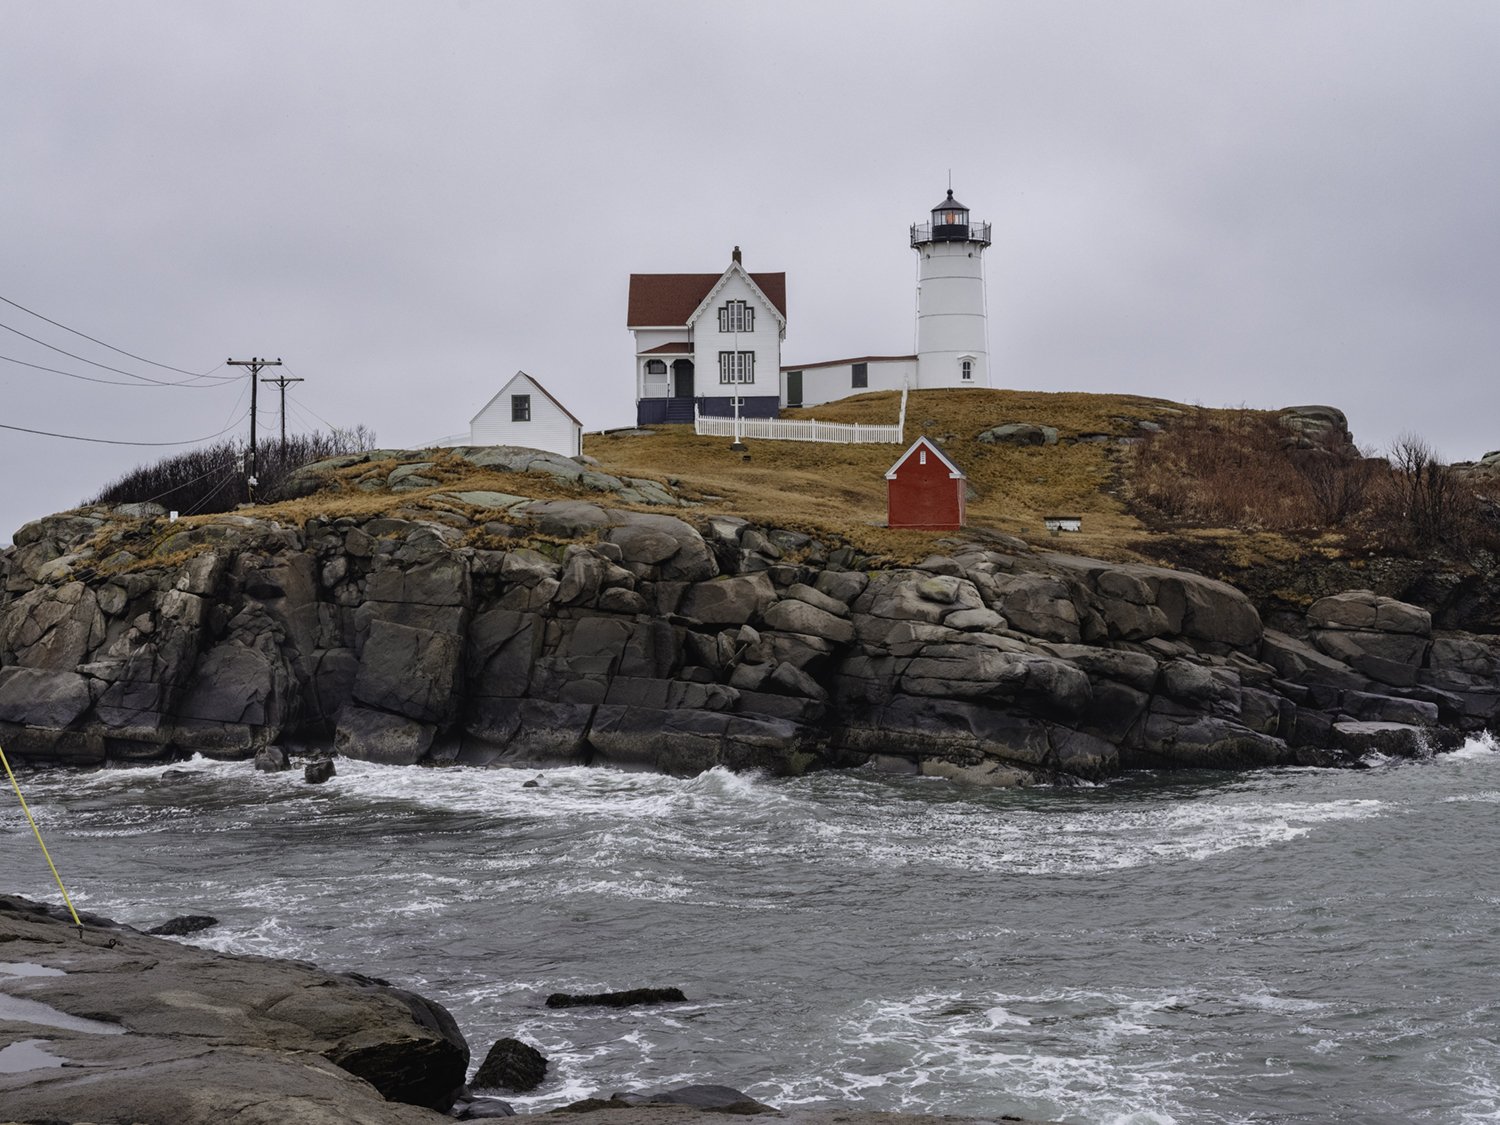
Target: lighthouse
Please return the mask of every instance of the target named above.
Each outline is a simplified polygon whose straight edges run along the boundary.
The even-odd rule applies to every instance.
[[[945,199],[931,211],[930,222],[911,225],[911,246],[919,255],[917,306],[917,388],[989,387],[986,296],[982,253],[990,244],[990,223],[970,223],[969,210],[955,199],[951,187]]]

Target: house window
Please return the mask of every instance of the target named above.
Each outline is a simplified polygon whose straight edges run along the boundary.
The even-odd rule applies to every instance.
[[[511,404],[512,422],[529,422],[531,418],[530,394],[517,394],[511,396]]]
[[[965,359],[961,361],[961,379],[966,382],[972,381],[973,371],[973,361],[969,359]]]
[[[744,300],[727,301],[718,311],[719,323],[719,332],[724,333],[749,332],[754,331],[754,309]]]
[[[665,361],[657,359],[647,360],[645,371],[648,375],[657,376],[665,376],[667,372],[667,367]]]
[[[721,351],[719,354],[720,384],[749,383],[754,382],[754,351]]]
[[[852,388],[859,389],[868,387],[868,363],[861,362],[852,365],[852,379],[851,384]]]

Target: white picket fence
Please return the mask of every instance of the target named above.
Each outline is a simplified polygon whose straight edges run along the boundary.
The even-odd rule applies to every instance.
[[[907,389],[903,388],[898,422],[894,424],[832,423],[809,419],[804,420],[755,418],[705,417],[695,411],[695,433],[699,435],[730,437],[740,436],[745,439],[840,443],[869,443],[902,444],[907,404]]]

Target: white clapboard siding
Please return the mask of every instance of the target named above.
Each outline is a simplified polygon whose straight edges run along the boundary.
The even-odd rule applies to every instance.
[[[518,372],[471,420],[470,443],[476,445],[497,445],[518,446],[558,453],[567,456],[578,456],[581,451],[581,423],[535,379],[524,372]],[[514,422],[512,398],[516,395],[528,395],[530,400],[530,420]]]

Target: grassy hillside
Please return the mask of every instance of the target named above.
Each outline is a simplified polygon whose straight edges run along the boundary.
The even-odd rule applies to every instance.
[[[1125,396],[970,389],[912,392],[908,405],[906,444],[924,434],[939,444],[967,475],[972,490],[967,506],[970,525],[1041,541],[1047,537],[1041,517],[1052,514],[1083,515],[1083,533],[1065,538],[1070,550],[1116,553],[1147,532],[1142,523],[1127,512],[1118,491],[1129,450],[1115,439],[1142,436],[1141,422],[1161,423],[1182,415],[1184,408],[1166,401]],[[758,522],[835,533],[872,552],[892,555],[928,553],[940,534],[886,531],[886,472],[906,445],[841,445],[751,440],[747,462],[720,437],[698,437],[686,426],[660,428],[652,435],[608,434],[587,439],[585,450],[611,472],[675,478],[680,489],[709,508],[738,513]],[[832,422],[894,423],[899,411],[899,393],[878,391],[786,414]],[[979,433],[1011,421],[1047,425],[1059,430],[1058,445],[1022,448],[977,442]],[[1105,435],[1109,440],[1077,440]]]
[[[1209,409],[1132,396],[969,389],[911,393],[904,443],[847,445],[751,440],[744,456],[723,437],[698,437],[688,425],[588,435],[583,448],[607,474],[665,482],[700,515],[724,513],[852,544],[870,556],[911,562],[942,549],[946,533],[887,530],[885,472],[919,434],[933,439],[967,474],[969,529],[1015,535],[1036,545],[1104,558],[1135,559],[1189,567],[1242,580],[1329,561],[1358,566],[1377,555],[1470,557],[1500,548],[1500,482],[1457,475],[1434,463],[1375,460],[1361,456],[1347,444],[1298,448],[1277,412]],[[443,451],[432,451],[420,474],[432,485],[391,493],[384,482],[399,460],[368,462],[334,473],[323,492],[258,509],[264,515],[299,522],[311,516],[396,514],[482,524],[493,515],[464,509],[451,493],[479,489],[536,497],[577,497],[620,502],[545,474],[486,470]],[[898,392],[864,394],[788,414],[832,422],[892,423],[899,412]],[[1008,422],[1055,427],[1055,445],[1023,446],[979,442],[979,434]],[[1053,536],[1045,530],[1044,515],[1082,516],[1082,533]]]

